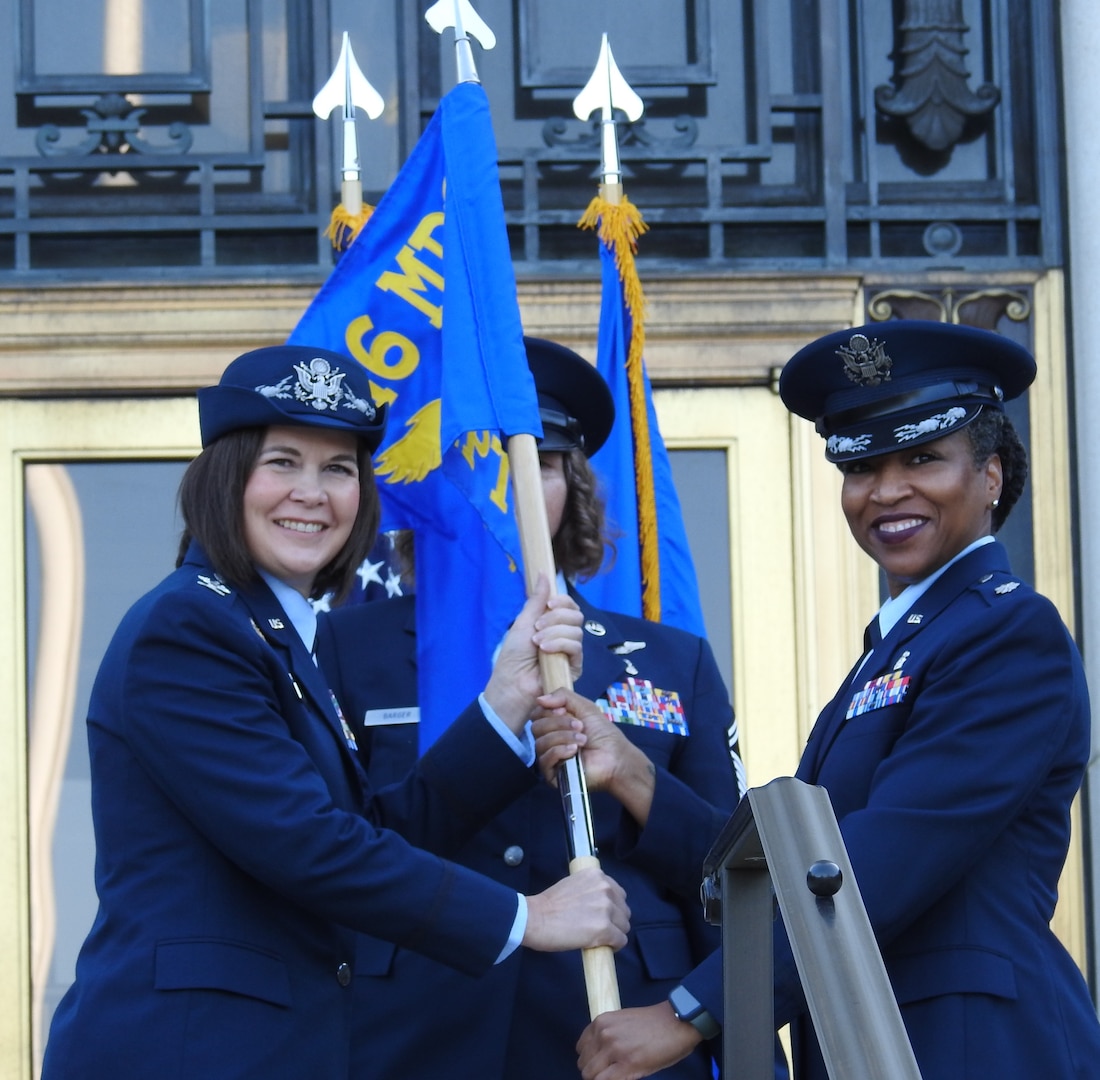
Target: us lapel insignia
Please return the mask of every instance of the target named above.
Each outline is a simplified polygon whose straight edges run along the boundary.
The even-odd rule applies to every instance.
[[[271,628],[275,630],[281,630],[285,628],[285,625],[281,619],[275,618],[269,618],[268,622]]]
[[[609,687],[604,698],[599,699],[597,703],[608,719],[615,723],[644,727],[684,736],[688,736],[688,726],[685,713],[678,692],[656,689],[650,681],[629,677],[626,681],[613,684]]]
[[[1013,581],[995,587],[994,592],[998,595],[1006,595],[1016,590],[1019,586],[1021,582]]]
[[[596,620],[587,620],[584,625],[584,629],[586,632],[599,637],[605,636],[607,632],[605,627]]]
[[[197,578],[198,583],[217,594],[222,596],[229,595],[232,590],[220,578],[199,574]]]
[[[908,615],[907,624],[917,625],[921,624],[923,620],[923,615],[918,613]]]

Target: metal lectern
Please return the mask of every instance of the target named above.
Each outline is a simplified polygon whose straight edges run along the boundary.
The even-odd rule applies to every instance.
[[[781,778],[748,791],[713,846],[704,865],[703,895],[708,920],[723,927],[723,1075],[726,1080],[773,1080],[775,1034],[772,987],[773,891],[783,918],[824,1060],[831,1080],[920,1080],[920,1074],[867,916],[827,792],[793,778]]]

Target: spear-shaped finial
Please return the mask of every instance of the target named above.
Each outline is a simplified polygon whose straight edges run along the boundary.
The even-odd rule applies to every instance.
[[[574,100],[574,112],[579,119],[587,120],[599,109],[601,122],[601,162],[603,183],[606,197],[610,202],[618,202],[622,189],[622,175],[613,109],[620,109],[631,123],[638,120],[644,111],[643,101],[626,82],[615,61],[605,32],[596,66],[588,82]]]
[[[624,193],[613,110],[620,109],[632,123],[640,118],[644,110],[642,101],[625,80],[615,62],[605,32],[597,65],[586,86],[574,100],[575,115],[586,120],[599,108],[601,117],[602,183],[577,226],[596,231],[603,246],[614,259],[621,287],[619,302],[626,312],[627,353],[625,365],[629,408],[623,413],[623,423],[630,427],[629,445],[633,445],[643,612],[646,618],[660,621],[660,557],[644,361],[645,327],[645,299],[635,260],[638,239],[648,228],[640,212]]]
[[[343,34],[341,51],[332,75],[313,100],[313,111],[321,118],[327,118],[337,107],[342,108],[343,142],[341,204],[334,210],[328,231],[334,246],[341,250],[348,245],[365,222],[371,211],[363,206],[355,111],[357,107],[363,109],[370,119],[376,119],[384,109],[383,99],[366,78],[355,59],[346,30]]]
[[[425,14],[425,19],[435,32],[442,34],[445,29],[453,27],[455,31],[457,82],[480,82],[474,61],[470,38],[475,38],[485,50],[495,48],[496,36],[475,10],[469,0],[438,0]]]

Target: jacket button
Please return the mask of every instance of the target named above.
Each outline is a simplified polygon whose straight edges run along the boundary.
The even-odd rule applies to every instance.
[[[351,967],[348,963],[344,962],[338,966],[336,974],[337,980],[341,987],[347,987],[351,983],[352,975]]]
[[[520,866],[525,856],[523,848],[517,845],[511,845],[503,852],[503,860],[507,866],[512,867]]]

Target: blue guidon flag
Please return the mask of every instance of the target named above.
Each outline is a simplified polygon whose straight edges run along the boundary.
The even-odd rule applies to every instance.
[[[601,310],[597,348],[597,367],[609,385],[615,405],[615,422],[608,439],[592,458],[592,465],[604,483],[610,519],[623,531],[616,539],[615,559],[584,587],[587,596],[600,607],[659,621],[702,636],[706,635],[696,574],[668,455],[660,432],[644,358],[644,297],[634,258],[634,245],[645,228],[640,212],[625,198],[617,206],[596,199],[580,225],[598,228],[602,281]]]
[[[487,98],[479,83],[461,83],[447,94],[398,176],[299,322],[289,340],[342,352],[369,370],[375,402],[388,404],[387,432],[373,460],[383,507],[382,530],[413,528],[416,533],[417,619],[420,680],[420,743],[422,751],[485,685],[493,652],[524,600],[518,533],[511,504],[506,439],[517,433],[542,436],[535,389],[526,361]],[[456,625],[456,612],[477,612]]]

